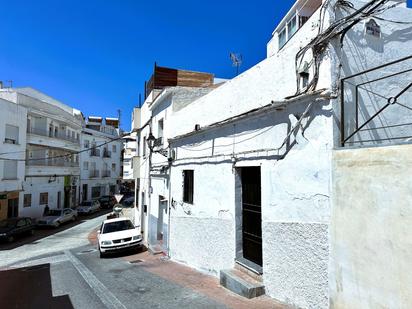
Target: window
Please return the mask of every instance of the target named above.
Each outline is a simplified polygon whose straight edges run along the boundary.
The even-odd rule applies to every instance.
[[[279,48],[282,48],[286,43],[287,42],[286,37],[286,26],[279,34]]]
[[[114,163],[112,163],[112,171],[115,171],[116,169],[116,164]]]
[[[87,150],[90,146],[90,144],[88,140],[85,140],[84,143],[84,148],[87,148]]]
[[[80,139],[80,134],[78,133],[76,133],[76,140],[79,141]]]
[[[117,145],[112,145],[112,152],[115,153],[117,151],[116,146]]]
[[[163,137],[163,133],[164,123],[163,119],[162,119],[158,121],[158,138],[162,138]]]
[[[183,201],[186,203],[193,204],[193,196],[194,176],[194,171],[192,170],[184,170],[183,173]]]
[[[40,193],[40,197],[39,202],[40,205],[44,205],[48,204],[48,193],[46,192],[44,193]]]
[[[99,198],[101,193],[100,194],[101,190],[101,187],[99,186],[97,187],[92,187],[92,198]]]
[[[288,40],[290,40],[292,36],[296,33],[297,30],[296,15],[295,15],[288,21],[287,25],[288,33]]]
[[[19,127],[7,124],[6,123],[5,134],[5,143],[14,144],[18,144],[19,128]]]
[[[57,137],[58,137],[58,129],[57,125],[54,129],[54,136]]]
[[[309,73],[305,72],[302,72],[298,75],[300,75],[301,85],[301,89],[305,89],[307,87],[309,80]]]
[[[146,141],[146,137],[143,138],[142,151],[143,157],[147,156],[146,155],[146,143],[147,145]]]
[[[84,163],[83,161],[83,168],[84,170],[88,170],[89,166],[89,162],[85,161]]]
[[[3,174],[4,172],[3,179],[17,179],[17,161],[11,160],[4,160],[4,169]]]
[[[24,194],[24,207],[31,207],[31,194]]]

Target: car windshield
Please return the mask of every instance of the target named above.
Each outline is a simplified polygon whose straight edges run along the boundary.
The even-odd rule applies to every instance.
[[[92,206],[92,202],[83,202],[81,205],[81,206],[86,207]]]
[[[60,216],[62,212],[61,210],[49,210],[47,214],[49,216]]]
[[[16,220],[3,220],[5,221],[0,221],[0,227],[4,228],[5,227],[14,227],[16,224]]]
[[[117,221],[104,224],[103,230],[102,232],[103,234],[121,231],[130,229],[134,229],[134,226],[130,220],[123,220],[121,221]]]
[[[109,197],[103,197],[99,199],[102,201],[109,201]]]

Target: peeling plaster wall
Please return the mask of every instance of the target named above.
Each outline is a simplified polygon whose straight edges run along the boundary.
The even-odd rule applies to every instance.
[[[176,142],[172,147],[177,150],[177,158],[172,167],[172,198],[176,202],[171,214],[171,257],[194,267],[216,274],[222,269],[233,267],[236,254],[236,200],[236,175],[232,167],[253,166],[261,166],[263,261],[263,281],[268,295],[276,299],[304,308],[326,308],[328,304],[328,238],[330,174],[330,156],[332,145],[332,124],[331,101],[326,100],[316,102],[302,125],[305,131],[303,136],[301,130],[291,137],[289,149],[239,156],[239,161],[233,163],[231,159],[232,152],[280,146],[289,128],[295,124],[297,120],[293,115],[300,115],[310,102],[304,101],[289,105],[285,111],[275,111],[254,117]],[[182,171],[186,169],[194,169],[194,204],[190,205],[182,202]],[[214,153],[219,156],[206,158]]]
[[[333,207],[331,226],[330,292],[332,308],[410,308],[412,304],[412,274],[410,270],[412,258],[412,211],[411,207],[412,193],[412,162],[411,157],[412,145],[397,146],[333,151]]]

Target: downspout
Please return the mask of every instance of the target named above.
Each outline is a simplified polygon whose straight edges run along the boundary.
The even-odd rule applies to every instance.
[[[168,187],[169,192],[168,201],[168,222],[167,241],[167,256],[169,259],[171,258],[170,253],[170,234],[171,226],[170,228],[171,218],[172,201],[171,198],[171,187],[172,163],[172,159],[169,153],[169,159],[168,157],[169,164],[169,168]]]

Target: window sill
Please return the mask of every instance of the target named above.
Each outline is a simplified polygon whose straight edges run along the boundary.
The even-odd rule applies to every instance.
[[[22,145],[21,144],[17,143],[12,143],[4,141],[3,140],[3,144],[13,145],[18,146]]]
[[[2,178],[2,181],[11,181],[20,180],[18,178]]]

